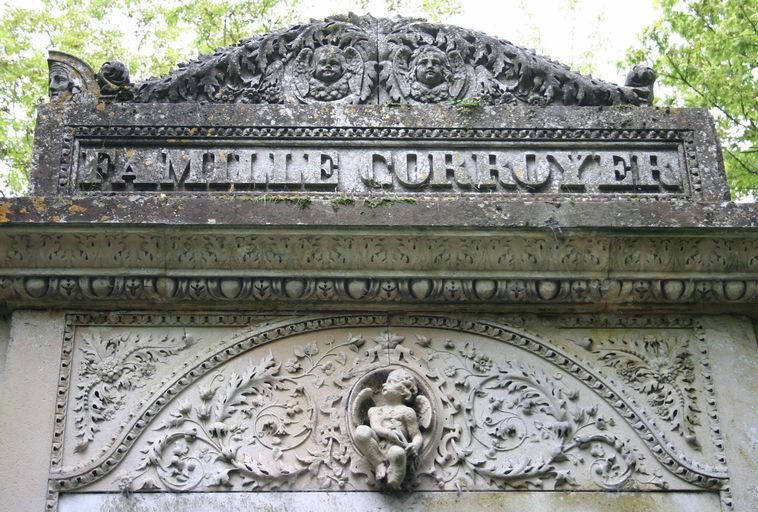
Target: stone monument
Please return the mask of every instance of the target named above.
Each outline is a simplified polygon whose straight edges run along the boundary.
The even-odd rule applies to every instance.
[[[408,18],[384,19],[349,14],[256,36],[179,66],[168,75],[133,84],[123,63],[107,61],[98,72],[72,55],[50,52],[50,102],[40,106],[32,173],[33,195],[0,203],[0,480],[0,509],[57,512],[117,510],[316,511],[343,509],[437,511],[466,509],[744,511],[758,508],[755,482],[758,295],[758,208],[731,203],[712,121],[703,109],[652,108],[654,71],[638,65],[622,87],[587,77],[521,47],[471,30]]]

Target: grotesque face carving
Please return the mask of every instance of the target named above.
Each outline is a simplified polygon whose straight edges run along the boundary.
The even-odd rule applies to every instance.
[[[320,47],[314,52],[313,61],[313,77],[322,82],[328,84],[334,83],[342,77],[345,71],[347,64],[344,54],[338,47],[331,45],[325,45]]]
[[[446,80],[447,62],[446,55],[439,49],[431,45],[420,50],[413,60],[413,68],[416,80],[427,87],[431,88],[439,85]]]
[[[68,70],[60,66],[56,66],[51,69],[49,77],[50,78],[49,85],[49,95],[51,100],[58,100],[65,94],[71,91],[73,85]]]

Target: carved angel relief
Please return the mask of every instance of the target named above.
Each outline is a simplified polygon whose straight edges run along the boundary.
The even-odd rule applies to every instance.
[[[305,48],[300,51],[290,72],[292,80],[287,83],[294,83],[293,93],[302,103],[328,102],[353,104],[360,101],[362,85],[364,78],[364,62],[358,51],[353,48],[342,49],[334,45],[327,44],[318,47],[314,50],[310,48]]]
[[[90,69],[86,83],[94,85],[93,93],[105,101],[247,103],[277,104],[292,101],[306,103],[382,104],[395,102],[425,104],[472,98],[483,104],[525,103],[535,105],[574,105],[651,104],[656,75],[649,67],[637,66],[630,73],[624,86],[608,83],[571,71],[568,67],[502,40],[474,31],[407,18],[383,19],[351,14],[294,26],[243,40],[239,44],[219,49],[214,53],[177,66],[168,76],[148,79],[132,87],[123,63],[107,62],[96,79]],[[59,73],[58,62],[51,51],[51,97],[74,93],[71,73]],[[380,74],[377,81],[377,61],[380,65]]]
[[[235,337],[234,345],[221,345],[216,355],[204,353],[174,377],[175,382],[138,409],[143,411],[111,436],[117,443],[102,451],[107,456],[56,474],[58,488],[72,489],[92,484],[91,490],[270,490],[283,488],[365,490],[430,489],[629,489],[718,487],[726,470],[680,462],[680,455],[657,443],[662,434],[636,416],[601,381],[594,381],[590,369],[542,347],[525,336],[496,328],[501,341],[471,334],[427,328],[389,331],[370,326],[357,335],[341,330],[324,331],[320,320],[317,332],[309,333],[306,324],[293,324],[290,335],[267,347],[250,348],[286,335],[290,327]],[[87,363],[100,381],[118,383],[130,366]],[[567,369],[565,373],[543,359],[547,353]],[[128,371],[144,371],[139,364]],[[199,375],[199,367],[213,369]],[[182,348],[172,342],[170,351]]]
[[[416,378],[405,368],[398,368],[389,372],[378,396],[375,385],[362,388],[350,405],[352,412],[353,439],[358,449],[373,468],[376,481],[381,485],[385,485],[391,489],[400,489],[408,474],[408,467],[414,468],[424,443],[422,432],[430,428],[432,421],[432,406],[428,398],[419,392]],[[384,374],[387,370],[371,373],[370,378],[379,373]]]
[[[391,77],[389,84],[390,96],[397,101],[403,100],[413,103],[435,103],[462,98],[466,94],[469,81],[468,71],[460,54],[456,50],[448,53],[433,45],[423,45],[413,50],[405,46],[400,47],[396,52],[393,61]]]

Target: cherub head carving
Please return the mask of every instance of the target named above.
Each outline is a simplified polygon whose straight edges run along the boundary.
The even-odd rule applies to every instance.
[[[334,83],[342,77],[347,67],[347,61],[342,50],[333,45],[325,45],[317,48],[313,54],[312,63],[312,77],[324,83],[329,84]]]
[[[441,50],[434,46],[422,46],[415,51],[411,57],[411,69],[415,76],[415,80],[429,88],[434,88],[449,80],[451,74],[449,61],[446,54]]]
[[[468,72],[459,52],[454,50],[447,52],[432,44],[426,44],[412,50],[407,45],[398,49],[393,59],[392,76],[394,80],[390,82],[390,88],[395,90],[389,93],[393,99],[399,100],[404,97],[416,103],[437,103],[448,100],[457,99],[465,95],[469,81]]]
[[[298,99],[304,103],[321,102],[330,102],[353,103],[358,102],[363,76],[363,61],[358,52],[353,48],[343,49],[335,45],[327,44],[314,48],[304,48],[298,55],[290,76],[292,89]]]
[[[382,393],[386,398],[393,397],[399,397],[402,402],[409,402],[417,395],[418,389],[415,378],[407,371],[403,369],[396,369],[389,373],[385,382],[382,387]]]

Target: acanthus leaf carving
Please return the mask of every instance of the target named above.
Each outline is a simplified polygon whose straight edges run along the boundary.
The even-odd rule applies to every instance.
[[[699,416],[702,412],[694,383],[695,379],[694,366],[687,338],[673,336],[662,338],[646,335],[643,340],[611,337],[604,343],[595,347],[594,351],[600,355],[599,360],[607,366],[613,368],[619,377],[632,388],[644,396],[657,415],[669,424],[672,431],[677,432],[693,447],[699,451],[700,445],[694,429],[700,424]]]
[[[81,351],[82,356],[74,408],[77,443],[74,452],[84,452],[100,430],[102,424],[112,419],[125,405],[126,393],[144,387],[154,376],[157,364],[164,364],[165,360],[192,345],[193,339],[185,334],[179,341],[166,335],[157,339],[152,336],[145,337],[124,333],[103,339],[101,335],[83,336]]]
[[[102,100],[123,102],[181,102],[246,103],[414,103],[425,104],[474,98],[484,104],[578,105],[651,104],[656,73],[644,66],[635,66],[622,87],[571,71],[568,67],[505,41],[475,31],[408,18],[382,19],[351,14],[298,25],[242,40],[239,44],[219,49],[214,53],[183,64],[166,77],[152,78],[132,86],[123,63],[106,62],[97,78]]]

